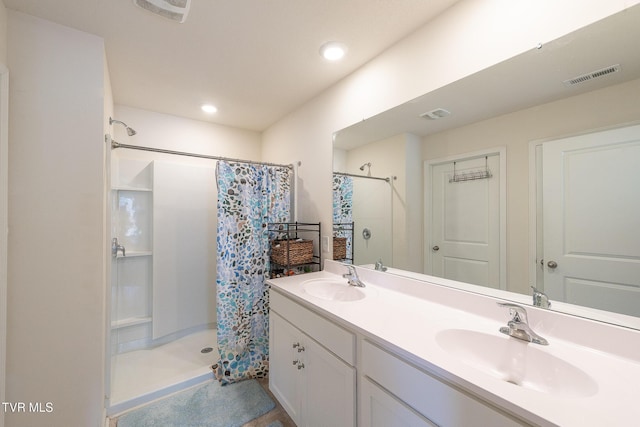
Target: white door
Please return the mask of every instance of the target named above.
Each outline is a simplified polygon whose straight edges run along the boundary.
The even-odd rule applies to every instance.
[[[640,125],[551,141],[543,144],[543,187],[544,279],[545,291],[552,299],[636,316],[640,316],[640,198],[638,194],[640,183]]]
[[[430,238],[426,239],[429,247],[425,248],[426,260],[425,272],[439,277],[496,288],[501,288],[500,248],[501,244],[500,232],[501,228],[500,211],[500,154],[494,154],[487,156],[456,160],[455,165],[456,173],[461,174],[483,171],[488,167],[492,174],[490,178],[451,182],[454,172],[454,162],[433,165],[431,169],[430,199],[431,203],[427,221]]]

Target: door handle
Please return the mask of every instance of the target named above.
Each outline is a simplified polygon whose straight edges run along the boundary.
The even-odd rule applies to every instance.
[[[433,251],[438,251],[440,249],[439,246],[435,245],[437,246],[434,246],[432,247]]]
[[[557,268],[558,264],[554,261],[549,261],[547,264],[548,267],[552,269],[553,269]]]

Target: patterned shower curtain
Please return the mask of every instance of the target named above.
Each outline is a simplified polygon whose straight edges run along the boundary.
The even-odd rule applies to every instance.
[[[333,213],[334,237],[343,237],[347,238],[346,243],[346,248],[347,254],[352,254],[351,249],[353,244],[351,228],[345,229],[339,224],[350,224],[353,220],[353,178],[345,175],[333,174]]]
[[[223,385],[249,378],[263,378],[268,370],[269,351],[268,344],[268,289],[265,281],[268,277],[269,267],[269,240],[267,224],[271,222],[290,222],[290,207],[291,169],[271,166],[219,161],[216,168],[216,176],[218,188],[217,265],[217,335],[220,359],[213,372]]]

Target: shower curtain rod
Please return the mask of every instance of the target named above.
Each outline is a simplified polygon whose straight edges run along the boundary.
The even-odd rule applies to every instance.
[[[285,167],[291,169],[295,168],[293,164],[288,164],[288,165],[265,162],[254,161],[232,158],[199,154],[195,153],[184,152],[150,147],[125,144],[119,143],[115,140],[111,140],[111,149],[123,148],[160,153],[185,156],[224,161],[252,164],[281,167]],[[297,163],[299,167],[302,163],[298,161]]]
[[[380,177],[371,176],[355,174],[339,172],[332,172],[336,175],[346,176],[363,178],[381,180],[388,182],[391,182],[389,177],[384,178]],[[397,177],[393,176],[391,178],[396,179],[396,178]]]

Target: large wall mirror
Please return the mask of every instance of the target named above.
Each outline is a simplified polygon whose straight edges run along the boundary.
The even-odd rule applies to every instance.
[[[389,206],[367,204],[376,197],[353,198],[359,209],[371,212],[389,211],[387,243],[380,252],[360,259],[354,246],[354,263],[369,265],[381,259],[391,273],[432,275],[467,283],[473,291],[509,297],[519,302],[531,301],[532,285],[550,295],[553,309],[640,329],[640,55],[636,44],[640,37],[640,4],[520,55],[335,133],[334,138],[334,176],[356,175],[356,180],[381,179]],[[355,223],[354,235],[360,233],[362,224]]]

